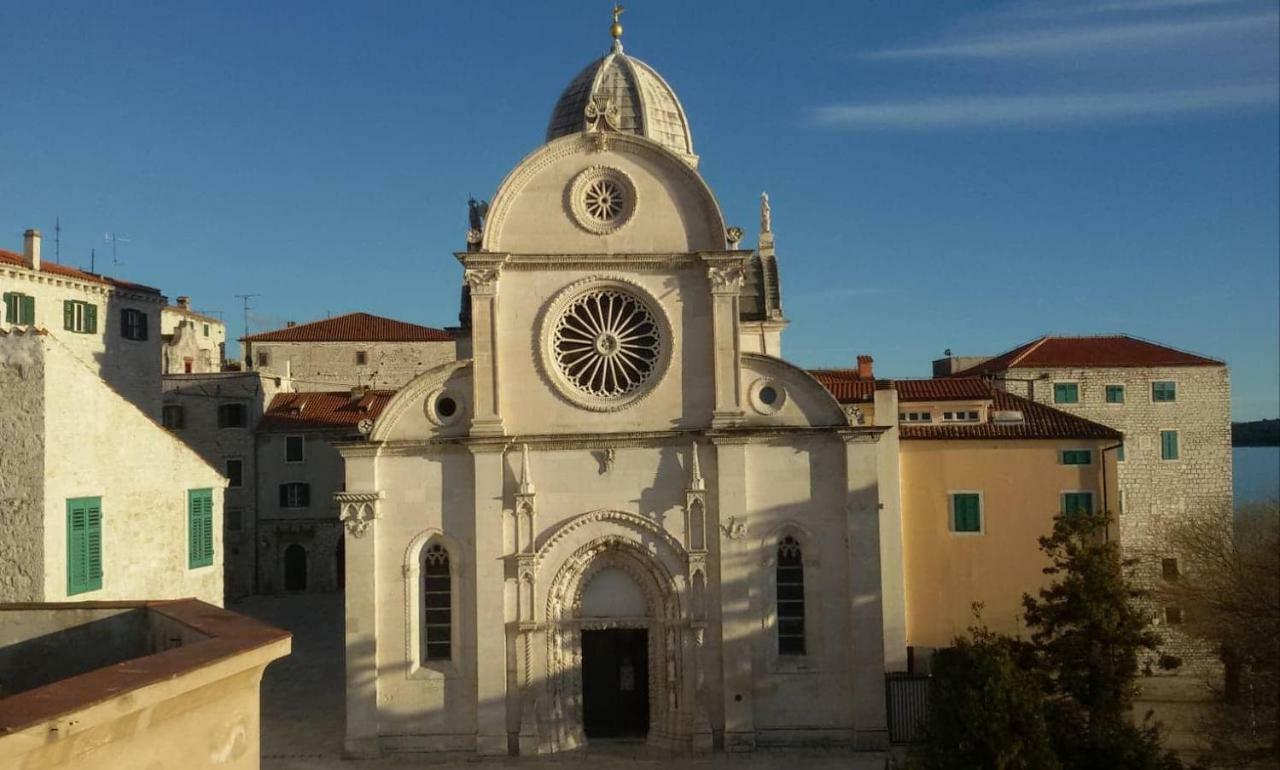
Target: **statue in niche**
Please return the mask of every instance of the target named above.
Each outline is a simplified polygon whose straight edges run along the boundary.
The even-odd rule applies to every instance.
[[[761,199],[760,211],[761,233],[771,233],[771,206],[767,192],[761,192]]]

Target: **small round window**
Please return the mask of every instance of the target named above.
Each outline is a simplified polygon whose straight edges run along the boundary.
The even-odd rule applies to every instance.
[[[771,406],[775,405],[779,399],[779,393],[772,385],[766,385],[760,389],[759,396],[760,401],[766,405]]]
[[[634,214],[636,205],[636,188],[630,178],[618,169],[602,166],[593,166],[582,171],[573,178],[566,192],[568,207],[578,225],[589,232],[602,235],[612,233],[625,226]]]
[[[447,396],[443,396],[436,401],[436,411],[439,416],[444,419],[448,419],[454,416],[457,411],[457,402],[451,397]]]
[[[425,412],[429,421],[438,426],[446,426],[455,422],[463,412],[463,403],[449,390],[442,388],[433,392],[427,397],[425,405]]]
[[[763,415],[771,415],[777,413],[786,403],[787,396],[785,388],[774,380],[762,379],[753,383],[749,391],[749,403],[756,412]]]

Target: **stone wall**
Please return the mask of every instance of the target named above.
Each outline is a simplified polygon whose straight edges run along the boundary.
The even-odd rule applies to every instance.
[[[1007,388],[1063,410],[1118,429],[1125,434],[1125,459],[1117,464],[1122,503],[1112,506],[1118,515],[1121,541],[1126,556],[1137,559],[1133,575],[1139,586],[1157,592],[1164,585],[1162,559],[1179,558],[1179,568],[1185,572],[1186,564],[1171,543],[1171,536],[1181,521],[1200,515],[1229,520],[1232,514],[1232,462],[1230,424],[1230,377],[1226,367],[1206,366],[1147,368],[1015,369],[1008,372]],[[1165,638],[1165,650],[1183,659],[1189,670],[1217,668],[1216,652],[1194,642],[1167,623],[1165,606],[1154,600],[1147,604]],[[1053,382],[1078,382],[1079,404],[1053,404]],[[1161,460],[1161,430],[1178,430],[1178,460]],[[1151,382],[1170,381],[1176,382],[1176,401],[1153,402]],[[1105,403],[1106,385],[1125,385],[1124,404]]]
[[[0,420],[0,523],[0,602],[43,600],[43,508],[45,380],[43,348],[40,336],[19,331],[0,331]]]
[[[292,433],[260,432],[257,437],[257,505],[258,585],[261,593],[285,591],[285,551],[293,545],[301,546],[306,552],[306,592],[331,591],[339,588],[338,551],[341,538],[337,506],[332,495],[342,489],[345,476],[343,459],[331,444],[335,437],[324,432],[308,431]],[[299,481],[309,485],[309,505],[305,508],[283,508],[280,504],[280,484]],[[285,452],[287,436],[301,436],[304,441],[303,462],[287,462]]]
[[[377,389],[395,389],[404,385],[416,375],[456,358],[456,343],[451,340],[442,342],[264,342],[248,343],[252,359],[249,366],[270,376],[290,377],[295,390],[302,392],[344,390],[359,384]],[[357,353],[364,353],[366,364],[357,363]],[[266,355],[266,364],[260,364],[262,355]]]

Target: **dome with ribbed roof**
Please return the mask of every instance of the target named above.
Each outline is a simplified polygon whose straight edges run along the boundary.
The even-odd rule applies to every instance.
[[[652,67],[636,58],[624,54],[620,43],[615,41],[612,52],[588,65],[572,80],[560,97],[554,109],[547,131],[547,140],[589,130],[615,130],[643,136],[662,145],[693,166],[697,162],[685,112],[674,91]]]

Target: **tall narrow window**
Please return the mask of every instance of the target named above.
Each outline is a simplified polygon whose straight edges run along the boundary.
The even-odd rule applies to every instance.
[[[148,340],[148,327],[146,314],[134,308],[123,308],[121,312],[121,335],[126,339],[139,341]]]
[[[189,569],[213,565],[213,502],[211,489],[194,489],[188,491]]]
[[[11,324],[18,324],[29,325],[35,323],[35,302],[34,297],[17,292],[5,292],[3,296],[5,313],[4,320]]]
[[[448,553],[440,543],[433,543],[424,550],[422,559],[423,601],[423,656],[425,660],[449,660],[451,656],[451,625],[452,621],[451,580]]]
[[[1179,459],[1178,431],[1174,430],[1165,430],[1160,432],[1161,446],[1161,460],[1175,460]]]
[[[102,589],[102,536],[101,525],[102,513],[100,497],[67,499],[67,594],[72,595]]]
[[[776,575],[777,601],[778,650],[781,655],[805,655],[805,612],[802,552],[799,544],[792,536],[787,536],[778,545]]]

